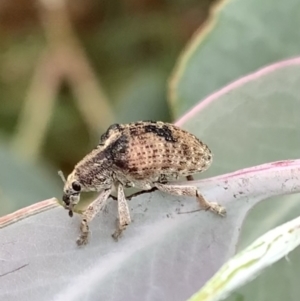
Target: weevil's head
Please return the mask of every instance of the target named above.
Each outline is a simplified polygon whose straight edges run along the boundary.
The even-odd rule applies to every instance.
[[[59,172],[59,173],[62,178],[64,182],[63,196],[62,198],[64,205],[65,209],[69,210],[69,214],[72,218],[73,214],[73,210],[74,206],[78,203],[80,199],[80,195],[82,188],[82,186],[80,182],[75,176],[72,172],[68,177],[66,181],[65,179],[61,172]]]

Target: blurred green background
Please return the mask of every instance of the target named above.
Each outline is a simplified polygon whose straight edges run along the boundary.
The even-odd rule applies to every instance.
[[[62,169],[67,175],[73,167],[97,142],[100,135],[111,122],[126,122],[143,119],[151,119],[169,121],[173,121],[167,101],[167,82],[181,50],[195,31],[207,18],[211,0],[124,0],[120,1],[102,0],[75,0],[71,1],[35,0],[1,0],[0,7],[0,216],[49,197],[60,197],[62,190],[62,184],[56,170]]]

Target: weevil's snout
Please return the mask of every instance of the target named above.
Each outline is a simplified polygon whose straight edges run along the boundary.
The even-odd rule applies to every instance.
[[[76,181],[74,181],[71,186],[71,187],[65,190],[63,196],[63,200],[65,209],[69,210],[69,216],[72,217],[73,215],[73,209],[78,203],[80,199],[80,197],[81,185]]]
[[[62,198],[66,208],[68,208],[70,204],[70,198],[67,194],[63,194],[63,198]]]
[[[78,203],[80,199],[80,197],[79,193],[77,194],[71,194],[73,195],[64,194],[63,197],[64,206],[66,210],[69,210],[69,216],[72,217],[73,215],[73,209]]]

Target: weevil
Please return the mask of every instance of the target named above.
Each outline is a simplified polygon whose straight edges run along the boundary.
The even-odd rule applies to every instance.
[[[196,197],[201,208],[211,211],[222,216],[226,213],[225,208],[216,203],[208,202],[194,186],[177,185],[168,181],[182,177],[188,177],[206,170],[212,164],[212,154],[208,146],[192,134],[172,124],[158,121],[142,121],[134,123],[111,125],[101,137],[98,145],[77,164],[71,174],[65,180],[61,172],[60,174],[64,181],[63,202],[71,217],[74,206],[79,202],[81,192],[94,191],[101,192],[98,196],[87,208],[83,214],[80,229],[80,234],[77,240],[78,245],[87,244],[89,237],[89,224],[98,212],[102,210],[114,187],[117,191],[118,207],[118,226],[113,236],[116,240],[131,222],[128,205],[125,197],[124,188],[133,187],[143,190],[157,189],[170,194],[180,196],[182,195]]]

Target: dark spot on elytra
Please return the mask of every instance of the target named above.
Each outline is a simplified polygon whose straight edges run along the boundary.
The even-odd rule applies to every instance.
[[[128,170],[129,172],[133,173],[138,171],[138,169],[135,165],[134,167],[129,167]]]
[[[171,142],[177,142],[177,139],[174,138],[172,132],[169,128],[168,126],[164,125],[162,127],[158,127],[160,126],[150,124],[145,126],[145,132],[148,133],[153,133],[160,137],[163,137],[166,141]]]
[[[108,146],[104,151],[106,158],[112,162],[114,164],[120,168],[125,169],[129,168],[128,167],[128,161],[126,157],[126,153],[128,148],[128,140],[126,136],[122,135]]]
[[[128,163],[126,160],[115,160],[114,163],[116,166],[124,170],[129,170]]]
[[[136,127],[131,127],[129,130],[131,136],[137,136],[139,132],[139,129]]]
[[[183,154],[185,157],[189,157],[191,153],[191,151],[190,147],[186,144],[182,144],[181,146],[183,153]]]

